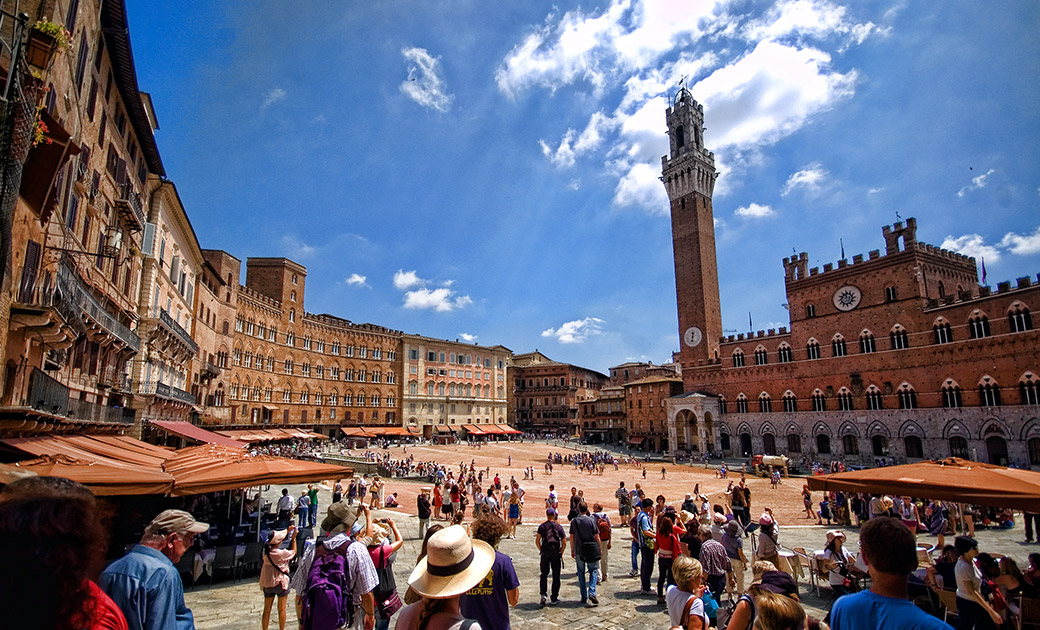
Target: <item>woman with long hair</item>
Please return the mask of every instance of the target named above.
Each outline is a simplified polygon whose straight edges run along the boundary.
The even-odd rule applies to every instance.
[[[657,584],[658,605],[665,605],[664,590],[665,584],[672,585],[676,584],[672,569],[673,562],[681,553],[679,536],[673,524],[673,516],[669,514],[664,514],[660,517],[656,538],[658,553],[659,576]]]
[[[516,537],[516,531],[520,513],[520,498],[518,493],[515,491],[511,493],[508,506],[509,532],[508,538],[512,539]]]
[[[272,531],[266,542],[262,558],[259,585],[264,595],[264,605],[262,615],[262,630],[268,630],[274,600],[277,595],[278,601],[278,614],[279,630],[284,630],[286,622],[287,599],[290,577],[289,562],[296,556],[296,526],[290,525],[288,529]],[[282,549],[281,545],[288,536],[292,540],[290,549]]]
[[[102,514],[94,496],[85,486],[67,479],[55,477],[29,477],[11,483],[0,492],[0,536],[6,543],[4,571],[0,571],[0,608],[3,612],[4,626],[21,630],[127,630],[127,622],[122,612],[94,581],[100,571],[107,547],[107,537]]]
[[[457,630],[467,623],[468,630],[481,630],[480,624],[462,616],[459,602],[461,595],[480,583],[486,578],[495,561],[495,552],[491,546],[480,540],[471,540],[462,526],[451,526],[435,533],[428,539],[427,554],[418,564],[409,577],[409,586],[422,597],[419,601],[402,609],[395,626],[395,630],[425,630],[429,627]]]

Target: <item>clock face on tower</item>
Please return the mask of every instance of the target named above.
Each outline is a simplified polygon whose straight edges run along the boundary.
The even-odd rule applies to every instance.
[[[833,297],[834,306],[841,311],[849,311],[855,308],[860,304],[862,297],[861,292],[857,287],[850,285],[845,285],[837,290]]]
[[[695,326],[687,328],[683,337],[686,345],[692,348],[697,346],[701,343],[703,335],[700,329]]]

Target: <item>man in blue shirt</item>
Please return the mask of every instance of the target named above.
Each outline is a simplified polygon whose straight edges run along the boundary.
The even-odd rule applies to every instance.
[[[129,630],[194,630],[193,614],[185,604],[181,579],[175,564],[192,545],[196,534],[209,530],[209,524],[197,522],[191,514],[180,510],[166,510],[158,515],[146,528],[140,544],[134,546],[130,552],[107,567],[98,580],[99,585],[119,607],[125,615]]]
[[[881,630],[889,628],[903,630],[952,630],[951,626],[921,610],[908,599],[908,577],[918,566],[915,537],[898,519],[881,516],[869,519],[862,527],[860,533],[861,552],[872,579],[870,590],[844,596],[835,601],[830,613],[830,625],[833,630]]]

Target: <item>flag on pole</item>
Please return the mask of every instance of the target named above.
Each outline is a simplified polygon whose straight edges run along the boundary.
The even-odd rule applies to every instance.
[[[982,285],[986,285],[987,274],[985,264],[984,257],[981,258],[982,276]]]
[[[754,329],[752,321],[752,315],[750,311],[749,314],[749,331],[754,331]]]
[[[841,246],[841,259],[844,260],[845,258],[845,252],[843,244],[843,240],[841,238],[839,239]]]

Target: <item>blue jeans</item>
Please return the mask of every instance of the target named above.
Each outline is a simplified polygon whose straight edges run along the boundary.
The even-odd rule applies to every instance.
[[[315,504],[309,507],[309,519],[308,523],[311,528],[316,527],[316,520],[318,508],[316,501]]]
[[[639,550],[640,546],[638,542],[633,540],[631,543],[631,553],[632,573],[639,573]]]
[[[304,506],[299,506],[298,523],[298,527],[302,528],[307,526],[309,509]]]
[[[580,595],[583,602],[590,596],[595,597],[599,573],[599,561],[586,562],[576,555],[575,560],[577,571],[578,582]],[[586,569],[589,573],[588,586],[586,589]]]

